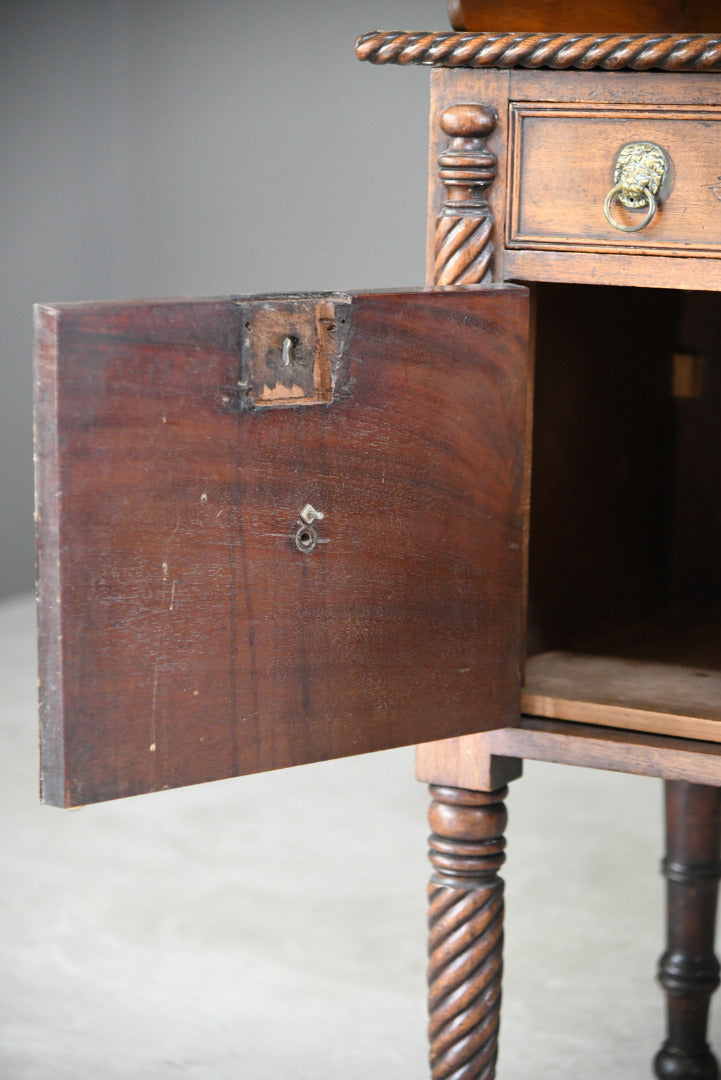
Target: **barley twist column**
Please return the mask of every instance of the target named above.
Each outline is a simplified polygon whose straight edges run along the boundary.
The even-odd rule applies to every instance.
[[[429,818],[432,831],[429,856],[434,869],[429,888],[429,1031],[432,1080],[492,1080],[495,1074],[500,1016],[503,930],[503,882],[497,872],[504,860],[506,811],[503,801],[508,789],[485,793],[432,785]]]
[[[484,141],[496,129],[496,115],[489,107],[477,104],[458,104],[443,110],[439,124],[451,141],[446,150],[438,156],[439,177],[447,189],[447,197],[436,223],[434,281],[435,286],[482,285],[491,281],[494,246],[492,239],[494,220],[484,192],[495,179],[497,160]]]

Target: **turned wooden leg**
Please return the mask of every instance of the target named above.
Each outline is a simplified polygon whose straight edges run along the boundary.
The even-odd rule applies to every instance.
[[[711,996],[719,984],[719,963],[714,954],[714,938],[718,884],[721,873],[719,854],[721,834],[721,789],[678,781],[667,781],[666,786],[666,856],[663,867],[667,882],[667,948],[660,961],[659,979],[668,996],[667,1038],[655,1060],[655,1071],[660,1080],[714,1080],[718,1075],[717,1063],[706,1041],[708,1015]]]
[[[497,872],[504,860],[506,812],[503,802],[508,787],[489,793],[431,785],[432,804],[428,816],[432,831],[429,856],[435,870],[429,886],[429,1031],[432,1080],[491,1080],[495,1074],[500,1016],[503,930],[503,882]]]

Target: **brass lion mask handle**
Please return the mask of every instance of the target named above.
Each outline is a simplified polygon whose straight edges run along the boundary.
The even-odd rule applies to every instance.
[[[657,196],[669,171],[669,159],[660,147],[650,142],[634,142],[623,147],[617,157],[614,170],[614,184],[604,201],[604,214],[610,225],[619,231],[636,232],[645,228],[655,215],[658,205]],[[612,217],[611,210],[616,200],[628,209],[647,209],[642,221],[632,225],[625,224]]]

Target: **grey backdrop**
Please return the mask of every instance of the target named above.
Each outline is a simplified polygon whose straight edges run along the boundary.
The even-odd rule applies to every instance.
[[[443,0],[159,0],[7,0],[0,5],[0,298],[3,339],[0,367],[0,596],[32,588],[31,306],[32,302],[288,290],[389,287],[422,284],[426,185],[428,72],[422,69],[377,68],[355,61],[352,44],[359,33],[375,28],[444,29],[448,26]]]

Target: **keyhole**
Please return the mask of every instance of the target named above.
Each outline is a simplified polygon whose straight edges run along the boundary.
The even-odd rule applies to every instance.
[[[295,362],[295,349],[298,343],[298,339],[292,336],[287,336],[283,339],[282,346],[282,363],[284,367],[291,367]]]
[[[303,553],[309,553],[313,551],[318,541],[318,535],[316,530],[312,525],[302,524],[297,529],[294,536],[294,541],[298,550]]]

